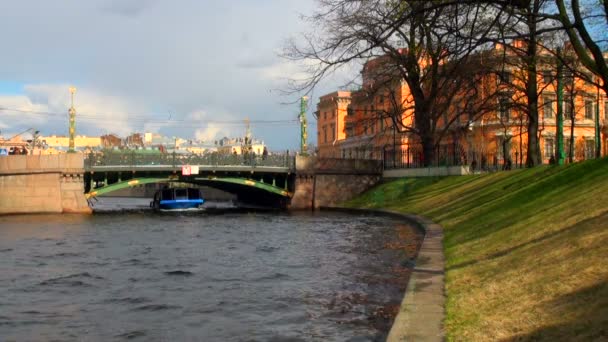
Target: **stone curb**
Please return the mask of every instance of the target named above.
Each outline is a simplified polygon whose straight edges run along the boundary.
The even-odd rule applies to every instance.
[[[412,271],[404,297],[397,315],[387,338],[388,342],[401,341],[441,341],[445,339],[443,328],[443,321],[445,317],[445,293],[444,289],[445,273],[445,260],[443,250],[443,227],[421,216],[401,213],[387,210],[364,209],[335,207],[322,207],[321,210],[339,211],[346,212],[379,214],[403,219],[408,222],[413,224],[424,232],[424,239],[416,259],[416,263]]]

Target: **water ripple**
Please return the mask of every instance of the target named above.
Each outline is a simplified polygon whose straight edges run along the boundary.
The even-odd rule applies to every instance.
[[[145,337],[146,335],[147,334],[143,331],[139,330],[136,330],[132,331],[126,332],[122,334],[116,335],[113,337],[125,339],[129,340],[134,339],[141,337]]]
[[[221,341],[377,341],[385,339],[395,311],[402,299],[403,287],[409,275],[410,259],[415,256],[387,246],[405,244],[393,219],[353,217],[341,214],[210,214],[175,215],[130,213],[113,213],[88,216],[80,221],[71,216],[28,216],[26,230],[18,217],[0,217],[0,268],[2,272],[0,284],[0,340],[60,340],[123,341],[127,340],[156,341],[164,340],[179,341],[198,340]]]
[[[158,304],[148,304],[150,305],[146,305],[135,308],[132,310],[139,311],[156,311],[167,310],[180,309],[183,307],[178,305]]]
[[[44,286],[59,286],[82,287],[89,287],[94,286],[79,279],[80,278],[100,280],[105,278],[99,276],[93,275],[87,272],[82,273],[72,274],[70,275],[53,278],[45,280],[39,283],[39,285]]]
[[[174,276],[190,276],[194,275],[194,273],[189,271],[177,270],[173,271],[164,272],[164,274]]]

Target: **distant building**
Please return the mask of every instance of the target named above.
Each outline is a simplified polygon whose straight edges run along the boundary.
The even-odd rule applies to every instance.
[[[29,150],[31,145],[25,140],[20,136],[16,136],[11,138],[7,139],[0,137],[0,148],[4,150],[9,154],[14,154],[18,152],[20,153],[24,148],[27,152]]]
[[[143,147],[144,145],[144,139],[141,133],[133,133],[125,138],[125,144],[130,147],[134,147],[136,146]]]
[[[52,135],[53,136],[41,136],[36,139],[40,142],[36,149],[41,148],[40,154],[55,154],[66,153],[69,147],[69,137]],[[74,147],[77,152],[82,152],[99,149],[103,146],[101,137],[75,136],[74,139]],[[37,154],[35,150],[33,154]]]
[[[247,144],[245,141],[246,138],[232,138],[224,137],[218,141],[217,152],[223,154],[243,154],[245,151],[245,146],[250,145],[251,149],[250,151],[257,155],[261,155],[263,153],[265,146],[264,142],[256,139],[252,139],[251,143]]]
[[[122,139],[114,134],[109,134],[101,136],[102,146],[105,148],[119,147],[122,146]]]

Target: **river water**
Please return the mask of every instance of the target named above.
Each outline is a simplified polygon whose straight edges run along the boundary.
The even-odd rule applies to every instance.
[[[109,212],[89,216],[71,215],[0,216],[0,341],[117,341],[130,340],[153,341],[377,341],[385,338],[402,298],[408,276],[408,269],[420,238],[413,228],[390,218],[329,213],[227,213],[210,215],[205,213],[157,214],[144,210],[133,212]]]

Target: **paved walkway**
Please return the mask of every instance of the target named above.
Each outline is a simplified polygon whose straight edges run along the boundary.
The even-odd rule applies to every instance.
[[[444,289],[445,261],[443,251],[443,230],[441,226],[419,216],[411,215],[402,215],[408,220],[417,223],[425,232],[424,240],[416,260],[416,264],[410,277],[405,295],[398,314],[389,333],[387,341],[391,342],[398,341],[444,341],[443,322],[445,315],[445,296]]]
[[[443,341],[445,336],[443,329],[443,321],[445,317],[445,296],[444,289],[445,261],[443,251],[443,230],[441,226],[421,216],[398,213],[393,211],[344,208],[325,208],[325,209],[355,212],[362,212],[379,213],[401,218],[416,225],[426,233],[409,280],[406,292],[399,311],[387,338],[388,342],[403,341]]]

